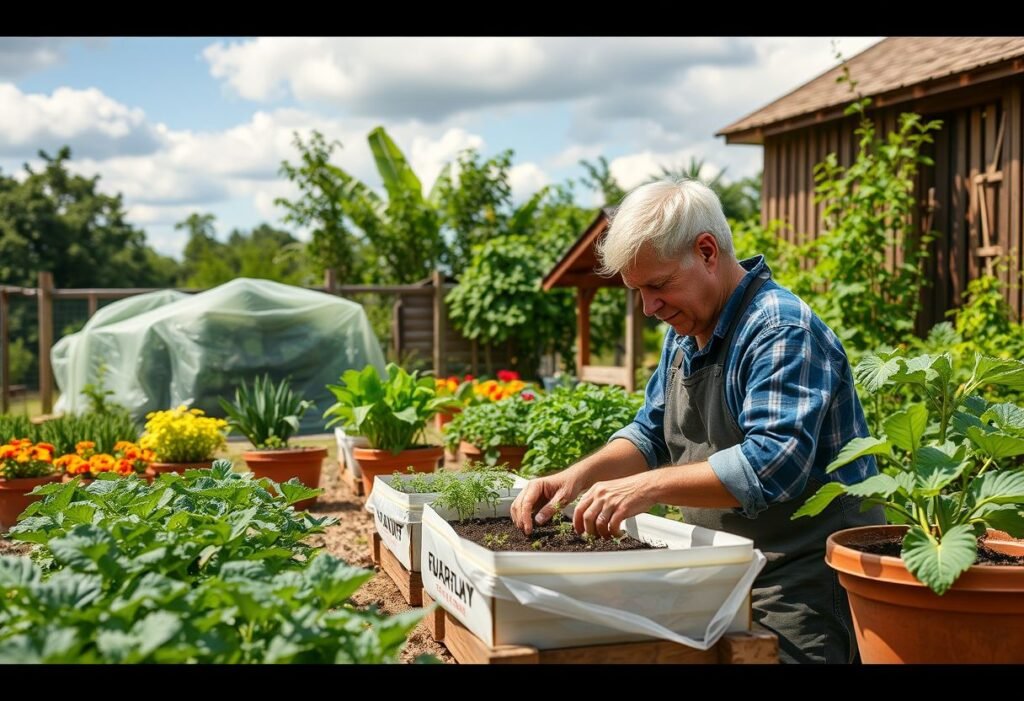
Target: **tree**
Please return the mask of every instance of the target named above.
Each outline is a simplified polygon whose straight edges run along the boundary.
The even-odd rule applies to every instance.
[[[307,249],[314,266],[314,273],[321,274],[326,269],[333,269],[341,280],[351,282],[363,281],[366,245],[350,229],[350,222],[346,219],[345,202],[348,197],[346,190],[353,186],[354,179],[344,171],[329,162],[335,147],[342,148],[340,141],[327,142],[321,133],[314,130],[308,141],[304,142],[299,134],[295,133],[293,143],[299,152],[301,164],[295,165],[283,160],[280,171],[300,189],[301,196],[294,201],[278,197],[274,203],[287,209],[284,221],[312,229],[312,237]]]
[[[617,206],[625,196],[626,192],[618,183],[610,171],[607,159],[603,156],[599,156],[597,164],[592,164],[585,160],[581,160],[580,164],[587,172],[589,177],[581,179],[584,184],[601,193],[604,199],[604,206]]]
[[[164,286],[172,283],[173,262],[157,254],[146,245],[145,234],[127,223],[121,195],[107,195],[97,191],[99,176],[87,177],[71,174],[66,167],[72,151],[64,145],[53,158],[43,151],[38,153],[45,163],[44,168],[38,172],[25,164],[26,177],[22,181],[0,174],[0,277],[6,284],[36,286],[38,271],[53,272],[55,284],[60,287],[131,287]]]

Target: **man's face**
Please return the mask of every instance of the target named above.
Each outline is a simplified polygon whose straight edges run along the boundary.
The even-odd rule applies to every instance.
[[[648,316],[654,316],[670,325],[678,334],[696,336],[705,343],[709,340],[718,318],[721,303],[718,279],[714,273],[717,266],[717,256],[712,256],[710,263],[698,252],[691,253],[689,265],[685,266],[678,260],[662,259],[652,246],[645,244],[640,250],[635,263],[622,271],[623,280],[628,287],[639,291],[643,302],[643,313]]]

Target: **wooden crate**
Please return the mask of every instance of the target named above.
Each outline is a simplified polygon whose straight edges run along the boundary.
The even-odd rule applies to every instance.
[[[347,486],[350,491],[356,496],[360,497],[365,496],[364,486],[361,478],[354,477],[350,471],[341,468],[340,475],[340,479],[343,484]]]
[[[435,606],[435,608],[424,617],[423,622],[433,639],[438,642],[442,642],[445,634],[445,623],[446,611],[439,606]],[[422,604],[423,608],[427,608],[435,604],[435,603],[425,590],[422,593]]]
[[[491,647],[485,644],[456,619],[445,611],[443,625],[443,643],[460,664],[621,664],[654,663],[679,664],[778,664],[778,640],[775,634],[758,627],[748,632],[726,633],[713,648],[703,651],[668,641],[648,641],[541,650],[532,647],[510,645]]]
[[[411,572],[402,565],[390,550],[383,546],[379,534],[373,532],[371,542],[371,557],[374,563],[379,566],[395,583],[406,602],[413,606],[421,606],[423,599],[423,586],[420,572]]]

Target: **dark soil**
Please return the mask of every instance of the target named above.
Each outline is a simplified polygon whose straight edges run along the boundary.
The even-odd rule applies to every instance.
[[[588,540],[576,533],[571,527],[572,521],[562,521],[570,526],[565,533],[561,533],[556,525],[535,526],[531,536],[527,536],[515,526],[510,518],[490,518],[486,519],[471,519],[464,522],[455,521],[450,524],[457,534],[494,551],[547,552],[601,552],[652,549],[653,546],[625,535],[620,541],[599,538]]]
[[[1004,565],[1024,565],[1024,556],[1015,556],[996,551],[986,546],[983,538],[978,540],[978,554],[974,564],[983,566]],[[850,544],[852,548],[866,553],[885,556],[900,557],[902,548],[902,537],[893,537],[885,540],[864,544]]]

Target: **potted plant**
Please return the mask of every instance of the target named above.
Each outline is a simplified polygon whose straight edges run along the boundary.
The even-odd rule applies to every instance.
[[[500,401],[466,407],[444,430],[445,448],[453,452],[458,450],[467,461],[485,461],[489,465],[504,464],[510,470],[518,470],[526,452],[526,428],[531,408],[534,404],[534,395],[528,391]]]
[[[1024,363],[976,355],[969,380],[957,383],[955,361],[949,353],[905,358],[899,350],[867,355],[855,370],[858,381],[872,395],[895,389],[912,398],[909,405],[885,418],[880,436],[853,439],[826,470],[832,471],[863,456],[874,455],[879,460],[880,473],[857,484],[827,483],[793,517],[817,515],[834,499],[846,493],[883,506],[891,525],[850,529],[834,533],[827,542],[826,558],[847,590],[862,658],[866,662],[1024,662],[1024,544],[1011,541],[1024,535],[1024,473],[1017,458],[1024,454],[1024,408],[1014,403],[993,403],[980,396],[991,385],[1024,390]]]
[[[61,477],[59,469],[54,463],[53,446],[47,443],[34,443],[30,438],[20,439],[15,438],[0,446],[0,532],[4,532],[15,524],[18,516],[34,501],[41,497],[29,495],[36,487],[46,483],[59,481]]]
[[[552,473],[565,468],[604,445],[610,435],[632,421],[643,402],[643,394],[636,392],[630,393],[618,386],[598,386],[587,382],[572,386],[560,386],[538,399],[537,404],[529,413],[526,428],[526,443],[530,447],[524,457],[521,474],[535,476]]]
[[[81,484],[89,484],[101,473],[110,473],[122,476],[136,475],[152,481],[153,475],[148,469],[154,458],[153,452],[129,441],[117,441],[110,453],[98,452],[94,441],[79,441],[75,447],[75,453],[63,455],[55,460],[54,464],[64,472],[64,482],[79,476]]]
[[[197,408],[188,409],[184,404],[173,409],[149,413],[139,445],[141,449],[152,452],[147,472],[150,477],[167,472],[181,473],[190,468],[210,468],[217,450],[224,448],[228,424],[224,419],[207,417],[203,411]]]
[[[453,398],[458,404],[435,415],[436,427],[439,432],[466,406],[474,400],[474,388],[476,384],[475,378],[467,373],[462,380],[455,376],[450,376],[446,378],[435,378],[435,384],[438,397]]]
[[[549,543],[512,552],[509,547],[512,533],[495,535],[489,522],[470,524],[470,519],[507,519],[513,498],[491,493],[482,498],[454,488],[423,507],[421,560],[423,586],[428,595],[488,646],[523,645],[544,649],[625,642],[661,638],[707,651],[725,632],[749,630],[751,584],[766,560],[749,539],[642,513],[623,522],[622,531],[645,544],[634,550],[559,552]],[[479,537],[469,538],[459,521],[480,531]]]
[[[282,483],[294,477],[310,488],[319,488],[322,463],[327,454],[327,448],[309,447],[289,448],[288,441],[299,428],[302,417],[314,404],[295,395],[287,378],[275,384],[267,374],[254,379],[251,387],[244,381],[236,390],[233,404],[219,397],[220,404],[228,417],[227,426],[244,436],[253,446],[253,450],[243,452],[243,459],[256,478],[265,477],[277,483]],[[316,501],[315,497],[295,503],[296,509],[306,509]]]
[[[449,397],[438,397],[434,379],[420,376],[418,371],[409,372],[390,362],[386,368],[386,376],[383,380],[371,364],[360,371],[348,370],[341,376],[339,385],[327,385],[338,401],[324,413],[324,417],[332,417],[326,427],[341,423],[366,439],[370,447],[353,449],[354,458],[359,463],[365,490],[369,495],[375,476],[406,470],[408,466],[419,472],[433,472],[443,454],[443,448],[425,445],[424,425],[439,412],[457,406],[457,402]]]
[[[497,496],[515,496],[519,490],[512,491],[517,479],[505,470],[494,470],[480,463],[472,463],[465,471],[455,472],[444,470],[433,473],[408,472],[377,476],[374,489],[367,500],[366,509],[374,515],[374,523],[382,542],[409,572],[420,572],[421,524],[423,506],[437,498],[440,493],[453,494],[470,494],[474,504],[493,492]],[[525,484],[525,480],[520,480],[518,486]]]

